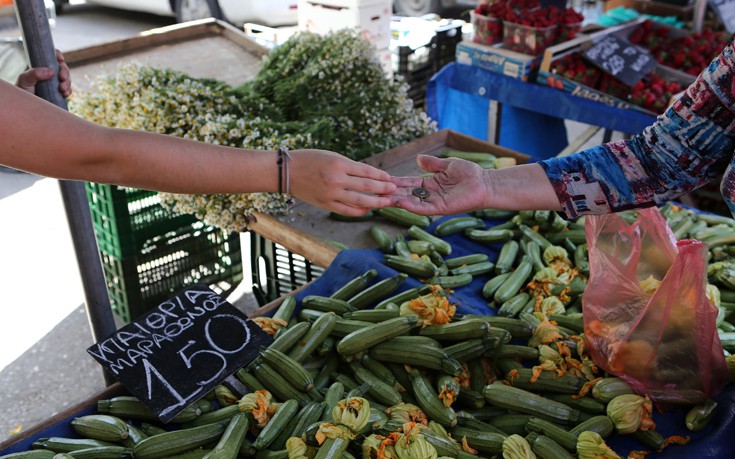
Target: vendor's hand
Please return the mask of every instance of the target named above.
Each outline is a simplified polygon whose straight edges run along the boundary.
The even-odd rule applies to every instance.
[[[415,177],[394,177],[392,182],[399,186],[393,196],[395,205],[420,215],[441,215],[461,213],[485,207],[489,193],[484,177],[483,169],[475,163],[457,158],[451,158],[443,159],[426,155],[419,155],[416,160],[422,169],[435,174],[427,178]],[[428,189],[430,193],[428,197],[422,200],[412,194],[412,188],[421,187]]]
[[[390,206],[393,202],[389,196],[395,192],[396,187],[392,182],[389,174],[366,164],[353,161],[339,154],[323,150],[300,150],[291,152],[292,159],[289,165],[290,185],[291,193],[305,201],[325,209],[345,215],[354,216],[363,215],[372,209]]]
[[[46,67],[34,67],[20,74],[16,82],[16,86],[35,95],[36,83],[48,80],[54,76],[54,72],[52,68]],[[72,94],[70,71],[61,52],[56,49],[56,53],[59,69],[59,90],[65,99]]]

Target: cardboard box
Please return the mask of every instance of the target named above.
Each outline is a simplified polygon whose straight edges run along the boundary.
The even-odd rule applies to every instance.
[[[617,34],[622,37],[627,38],[633,30],[641,24],[646,19],[640,18],[633,21],[617,26],[601,30],[586,36],[581,36],[567,42],[550,47],[546,50],[536,79],[537,83],[553,87],[570,93],[575,96],[599,102],[616,108],[633,110],[648,114],[656,114],[644,108],[632,104],[627,101],[572,80],[564,78],[552,72],[553,62],[569,54],[583,51],[590,46],[597,39],[608,34]],[[694,80],[692,76],[672,68],[661,65],[657,65],[653,72],[663,78],[670,81],[676,81],[687,87]],[[668,102],[672,102],[678,97],[678,93]]]
[[[535,74],[542,60],[541,56],[537,57],[520,53],[506,49],[498,45],[492,46],[488,46],[468,41],[462,41],[457,45],[456,54],[456,60],[458,63],[480,67],[495,73],[499,73],[509,77],[525,81],[533,81],[535,78]]]
[[[331,31],[347,28],[358,28],[362,36],[378,49],[389,49],[391,34],[392,0],[300,0],[298,4],[298,21],[300,29],[320,34],[325,34]]]

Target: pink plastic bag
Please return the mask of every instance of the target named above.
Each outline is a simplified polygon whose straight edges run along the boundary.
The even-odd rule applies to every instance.
[[[717,309],[706,295],[706,245],[697,240],[682,240],[677,243],[666,221],[656,207],[640,210],[640,217],[631,225],[616,215],[586,216],[586,234],[589,252],[590,276],[583,298],[585,335],[593,361],[607,372],[623,378],[639,393],[648,394],[651,399],[661,403],[693,403],[716,394],[723,388],[728,370],[716,327]]]

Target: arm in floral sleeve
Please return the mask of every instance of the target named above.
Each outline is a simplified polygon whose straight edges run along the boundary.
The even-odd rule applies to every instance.
[[[714,179],[725,170],[733,154],[735,134],[735,96],[733,89],[735,70],[732,41],[686,91],[653,125],[631,139],[597,146],[574,155],[562,158],[555,158],[541,162],[563,208],[569,217],[590,213],[604,213],[654,205],[680,196]]]

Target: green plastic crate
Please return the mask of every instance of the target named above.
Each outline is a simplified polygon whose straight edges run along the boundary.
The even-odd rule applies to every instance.
[[[102,263],[113,312],[123,321],[127,323],[166,300],[176,292],[189,285],[197,283],[208,285],[220,294],[224,295],[232,291],[243,279],[242,257],[239,233],[226,234],[223,230],[198,222],[165,235],[149,240],[144,250],[137,254],[129,257],[118,257],[101,252]]]
[[[289,293],[322,275],[325,270],[320,267],[312,264],[302,256],[292,253],[282,246],[271,241],[255,232],[250,232],[250,259],[252,271],[252,290],[256,299],[261,306]]]
[[[138,254],[151,239],[174,232],[197,221],[195,216],[188,214],[175,214],[168,211],[160,204],[158,193],[151,191],[119,187],[114,185],[86,183],[86,190],[93,224],[100,251],[113,257],[122,258]]]

